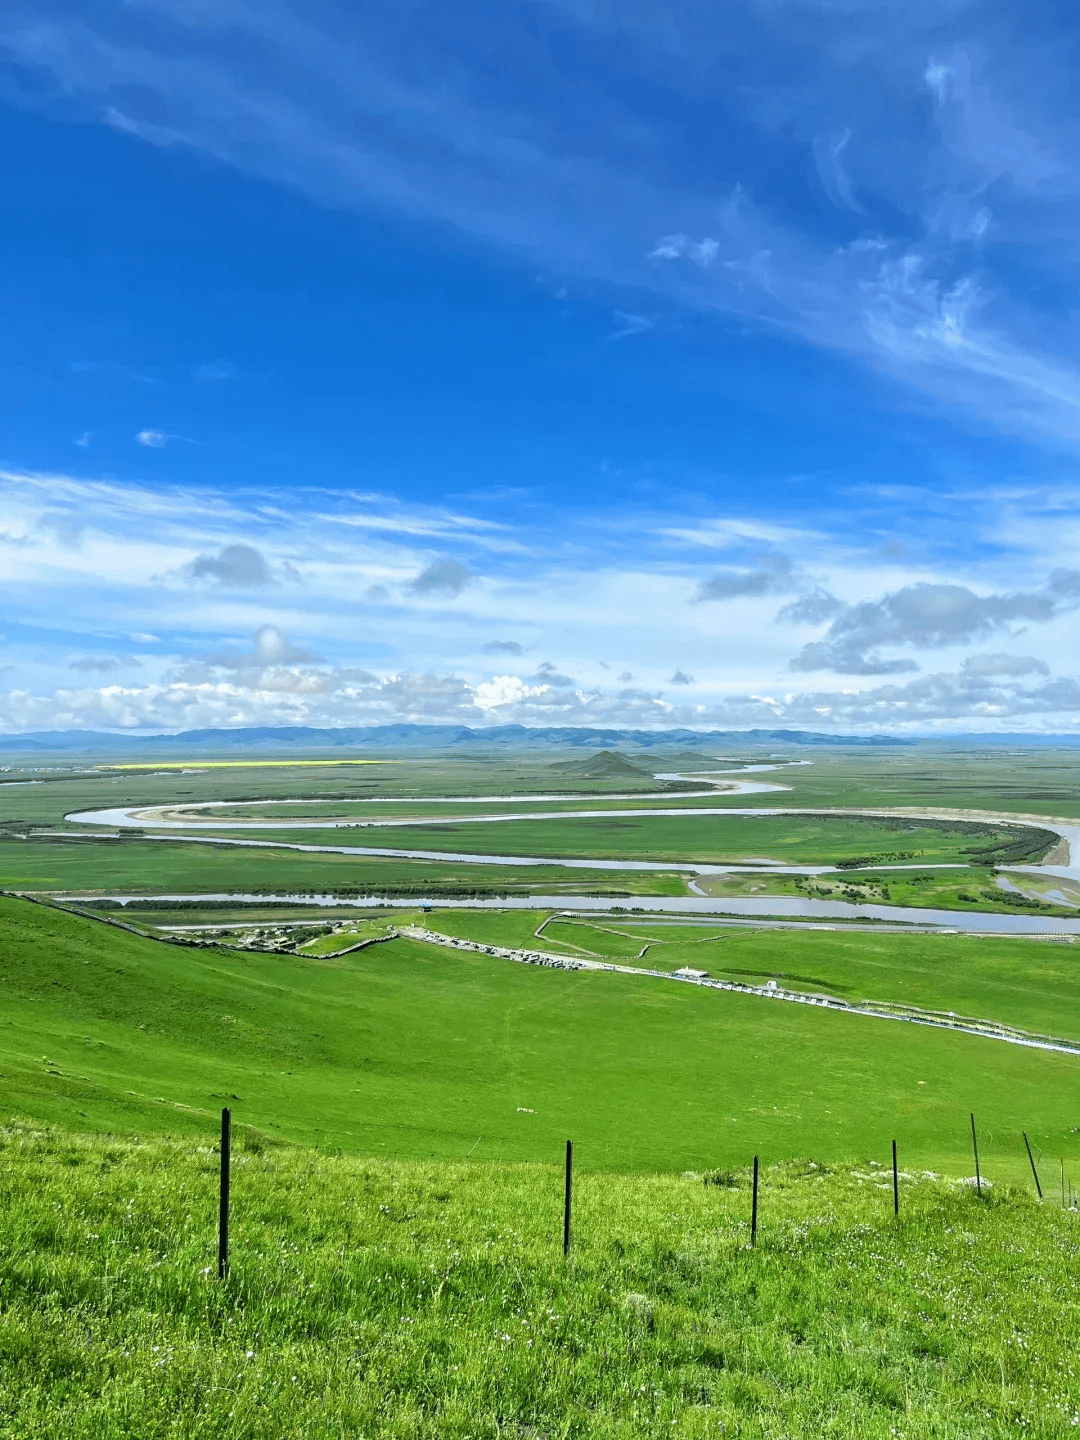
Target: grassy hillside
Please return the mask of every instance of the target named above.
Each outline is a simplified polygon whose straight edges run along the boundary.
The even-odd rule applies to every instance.
[[[1076,1059],[987,1040],[681,986],[645,977],[551,971],[401,939],[334,959],[178,948],[20,900],[0,897],[0,1113],[20,1113],[88,1129],[205,1132],[207,1117],[228,1102],[239,1120],[273,1135],[376,1155],[524,1160],[552,1157],[569,1134],[586,1168],[679,1170],[812,1153],[828,1160],[886,1156],[894,1135],[906,1164],[967,1174],[968,1111],[978,1111],[989,1174],[1023,1179],[1022,1128],[1051,1160],[1080,1155],[1075,1123]]]
[[[391,1439],[637,1440],[659,1436],[691,1440],[993,1440],[1018,1433],[1057,1440],[1080,1423],[1075,1357],[1080,1271],[1075,1214],[997,1189],[980,1200],[970,1188],[904,1177],[899,1223],[880,1173],[792,1163],[763,1172],[759,1247],[748,1249],[748,1175],[589,1175],[578,1177],[571,1258],[560,1253],[561,1176],[554,1166],[377,1162],[267,1145],[256,1135],[238,1136],[234,1159],[232,1276],[222,1284],[215,1273],[216,1156],[208,1132],[201,1141],[131,1142],[8,1126],[0,1137],[0,1434],[13,1437],[272,1440],[364,1436]]]
[[[704,969],[720,978],[782,981],[785,988],[832,995],[848,1001],[871,999],[998,1021],[1036,1032],[1080,1040],[1080,945],[1070,940],[886,932],[863,929],[774,930],[650,920],[645,916],[624,919],[551,916],[543,911],[438,911],[422,917],[429,929],[486,943],[528,948],[541,944],[556,953],[577,954],[671,972],[684,966]],[[534,932],[544,921],[539,942]]]

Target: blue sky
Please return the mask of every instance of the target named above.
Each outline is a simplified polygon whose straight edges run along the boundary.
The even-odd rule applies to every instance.
[[[0,13],[0,137],[6,205],[0,241],[6,317],[0,349],[0,729],[174,729],[205,725],[358,724],[393,720],[724,727],[776,724],[840,731],[1073,730],[1080,716],[1075,644],[1080,593],[1078,282],[1080,231],[1075,18],[1065,6],[841,0],[619,0],[333,6],[205,0],[41,2]]]

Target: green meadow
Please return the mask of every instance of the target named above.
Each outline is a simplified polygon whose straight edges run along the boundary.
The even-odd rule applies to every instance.
[[[485,943],[572,955],[669,972],[689,965],[718,977],[760,984],[771,978],[794,990],[835,996],[850,1002],[873,1000],[1006,1023],[1030,1031],[1080,1041],[1080,945],[1068,939],[982,937],[962,934],[902,933],[857,929],[771,929],[651,920],[551,916],[549,912],[454,911],[424,915],[421,922],[429,929]]]
[[[522,856],[631,859],[649,862],[684,861],[707,863],[737,862],[762,856],[795,864],[826,864],[855,859],[870,863],[966,863],[974,852],[995,852],[1016,846],[1022,860],[1037,859],[1058,840],[1052,833],[988,825],[816,815],[601,815],[488,822],[457,816],[453,821],[371,828],[259,830],[259,839],[297,843],[390,847],[398,849]]]
[[[1002,1178],[1023,1178],[1022,1129],[1053,1160],[1080,1155],[1075,1123],[1076,1058],[936,1030],[699,989],[652,977],[550,970],[399,938],[334,959],[172,945],[25,900],[0,899],[3,940],[0,1109],[88,1130],[203,1133],[217,1108],[230,1103],[239,1120],[270,1136],[370,1155],[528,1161],[550,1159],[571,1136],[587,1169],[668,1171],[744,1163],[752,1152],[774,1161],[809,1152],[829,1161],[882,1157],[895,1137],[908,1164],[960,1175],[970,1170],[968,1112],[975,1109],[985,1130],[985,1163]],[[827,979],[828,954],[836,955],[833,972],[885,999],[877,982],[917,939],[920,956],[904,994],[927,993],[934,963],[954,971],[959,1010],[980,1009],[1013,1023],[1073,1029],[1074,990],[1060,988],[1073,948],[1016,944],[1010,963],[1003,947],[956,937],[880,936],[876,975],[856,964],[849,937],[800,932],[749,934],[723,941],[724,959],[744,970],[789,969],[808,979]],[[954,993],[944,980],[934,999]]]
[[[999,1184],[987,1192],[902,1173],[900,1220],[893,1218],[891,1185],[880,1169],[797,1162],[762,1169],[758,1246],[750,1249],[748,1170],[680,1174],[576,1173],[571,1255],[561,1254],[562,1175],[556,1165],[368,1159],[276,1144],[243,1126],[234,1131],[231,1274],[219,1282],[215,1262],[217,1157],[209,1124],[196,1138],[98,1137],[23,1121],[0,1128],[0,1432],[15,1439],[122,1440],[376,1436],[394,1440],[654,1440],[894,1440],[1002,1440],[1017,1433],[1054,1440],[1080,1424],[1080,1385],[1074,1365],[1080,1271],[1076,1214]]]
[[[118,840],[95,839],[90,836],[21,840],[0,838],[0,888],[34,893],[141,894],[292,894],[381,895],[550,893],[566,887],[580,893],[686,895],[685,877],[677,873],[566,869],[557,865],[506,866],[306,852],[284,847],[221,846],[169,840],[149,841],[132,834]],[[328,832],[330,845],[362,844],[355,831]],[[392,845],[393,831],[376,831],[367,843]],[[290,843],[316,843],[301,832],[292,832]]]

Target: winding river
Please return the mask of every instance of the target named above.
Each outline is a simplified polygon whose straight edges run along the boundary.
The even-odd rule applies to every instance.
[[[508,855],[395,848],[390,846],[331,845],[190,833],[217,830],[387,829],[461,823],[461,816],[427,815],[404,818],[339,818],[211,819],[204,812],[237,803],[224,801],[148,807],[123,807],[71,813],[65,817],[69,823],[153,830],[146,840],[257,848],[515,867],[545,866],[588,871],[684,872],[689,875],[748,873],[823,874],[837,871],[829,865],[790,865],[764,860],[756,864],[714,864]],[[716,898],[703,894],[691,879],[688,897],[533,895],[484,900],[432,898],[429,903],[443,908],[556,909],[580,911],[632,910],[651,914],[728,916],[792,922],[852,921],[989,934],[1080,934],[1080,919],[928,909],[796,897]],[[1067,864],[1008,866],[1009,871],[1080,880],[1080,823],[1035,816],[924,808],[835,808],[829,814],[879,818],[963,819],[1038,825],[1059,835],[1070,851]],[[640,808],[534,811],[477,815],[466,823],[498,824],[510,821],[605,817],[820,814],[823,810],[671,806]],[[656,774],[656,780],[699,781],[708,787],[679,798],[776,793],[791,789],[783,784],[726,777],[787,768],[784,764],[759,764],[728,771]],[[638,794],[597,797],[585,795],[450,797],[380,799],[377,804],[442,805],[641,800]],[[334,897],[222,896],[156,898],[231,899],[239,903],[286,899],[322,904],[416,908],[417,899],[401,900],[373,895],[346,902]],[[312,802],[297,800],[265,800],[245,804],[278,807]],[[946,866],[894,865],[874,869],[955,868]]]

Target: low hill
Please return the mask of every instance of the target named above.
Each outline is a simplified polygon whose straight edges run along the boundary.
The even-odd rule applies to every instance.
[[[652,777],[652,759],[636,761],[610,751],[605,750],[591,756],[552,763],[549,769],[587,778],[607,778],[624,777],[639,780]]]
[[[1075,1214],[1024,1195],[902,1175],[897,1221],[888,1176],[866,1167],[834,1171],[810,1161],[762,1169],[757,1247],[749,1248],[750,1173],[575,1175],[571,1255],[562,1257],[562,1175],[558,1166],[375,1161],[269,1144],[246,1130],[234,1135],[230,1277],[216,1275],[217,1157],[210,1123],[196,1140],[97,1139],[17,1124],[0,1129],[0,1410],[4,1435],[88,1440],[375,1436],[396,1440],[565,1437],[569,1440],[740,1437],[756,1440],[1049,1437],[1071,1434],[1080,1406],[1075,1360],[1080,1264]]]
[[[665,764],[692,766],[699,770],[724,766],[729,767],[741,765],[744,761],[718,760],[709,752],[717,746],[710,746],[708,750],[683,750],[671,752],[662,752],[650,757],[652,763],[661,762]]]

